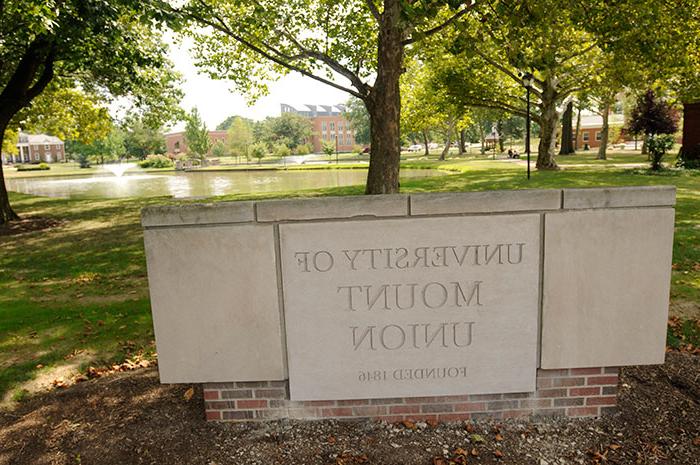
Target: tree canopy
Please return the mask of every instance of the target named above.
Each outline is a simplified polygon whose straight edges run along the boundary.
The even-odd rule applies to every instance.
[[[170,108],[173,101],[178,99],[179,93],[173,84],[178,80],[167,57],[165,45],[161,42],[162,28],[167,21],[173,18],[171,9],[163,2],[156,0],[112,0],[108,2],[101,0],[4,0],[0,9],[0,75],[0,138],[16,115],[31,104],[58,76],[90,94],[109,96],[132,96],[133,106],[146,115],[164,115],[164,111],[152,111],[165,106]],[[0,166],[0,225],[17,217],[10,205]]]

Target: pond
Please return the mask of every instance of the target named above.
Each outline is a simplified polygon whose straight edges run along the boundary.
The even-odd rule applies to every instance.
[[[155,174],[126,173],[121,177],[112,174],[81,176],[18,178],[6,180],[8,190],[22,193],[42,196],[80,199],[172,196],[176,198],[204,197],[243,193],[259,193],[300,190],[365,184],[367,171],[360,169],[340,169],[336,170],[291,170],[221,171],[167,172]],[[401,178],[412,178],[430,177],[443,174],[435,170],[401,170]]]

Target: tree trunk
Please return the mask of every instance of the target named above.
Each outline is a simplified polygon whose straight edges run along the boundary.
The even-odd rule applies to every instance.
[[[581,107],[578,107],[576,124],[576,128],[574,136],[573,147],[575,153],[578,149],[578,142],[580,134],[581,126]]]
[[[439,158],[440,161],[444,161],[450,149],[452,135],[453,129],[452,124],[450,124],[447,129],[446,134],[445,146]]]
[[[5,184],[2,161],[0,159],[0,226],[14,220],[18,220],[19,216],[13,210],[9,202],[9,196]],[[9,122],[0,121],[0,146],[1,148],[4,141],[5,131]]]
[[[42,36],[37,36],[28,47],[0,94],[0,147],[3,140],[5,131],[13,117],[23,108],[29,105],[34,98],[40,94],[51,81],[54,75],[54,62],[56,58],[55,45]],[[9,196],[5,186],[3,169],[0,161],[0,226],[10,221],[19,219],[18,215],[13,211],[9,202]]]
[[[378,61],[377,76],[371,94],[364,100],[370,117],[371,147],[370,161],[365,194],[390,194],[399,192],[400,144],[400,93],[399,82],[403,64],[404,46],[402,42],[405,32],[401,17],[401,6],[399,0],[385,0],[381,17],[378,41]]]
[[[611,104],[607,103],[604,106],[602,113],[603,123],[601,133],[601,137],[600,144],[597,156],[597,159],[602,160],[607,160],[607,148],[609,136],[609,116]]]
[[[459,135],[459,147],[460,155],[464,155],[466,151],[466,146],[465,148],[466,142],[466,129],[461,129]]]
[[[562,117],[561,145],[559,155],[567,155],[575,152],[573,142],[572,126],[573,114],[573,101],[570,101],[567,105]]]
[[[428,133],[427,129],[422,131],[424,146],[424,154],[427,158],[429,155],[429,144]]]
[[[482,122],[479,122],[479,132],[481,147],[481,154],[485,154],[486,150],[485,137],[485,133]]]
[[[651,157],[649,154],[648,147],[648,143],[647,145],[648,140],[648,136],[644,135],[643,134],[643,139],[641,151],[641,154],[650,156],[648,158],[651,162]]]
[[[503,130],[503,121],[499,118],[496,123],[496,128],[498,136],[498,140],[499,152],[501,154],[505,152],[504,141],[503,136],[502,138]]]
[[[547,78],[542,93],[540,108],[541,112],[540,123],[540,140],[538,148],[538,155],[536,165],[537,169],[553,170],[559,168],[554,160],[555,154],[556,138],[559,121],[559,113],[557,109],[557,95],[555,87],[552,82],[551,78]]]

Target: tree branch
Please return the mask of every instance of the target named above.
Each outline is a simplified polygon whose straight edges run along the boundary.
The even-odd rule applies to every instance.
[[[373,0],[366,0],[366,3],[372,15],[375,19],[377,22],[381,21],[381,13],[379,12],[377,7]]]
[[[56,57],[56,49],[55,45],[52,45],[44,62],[44,68],[38,80],[27,90],[25,100],[26,98],[26,104],[28,104],[45,89],[48,84],[50,83],[54,76],[54,65]]]
[[[508,76],[516,82],[522,86],[522,78],[509,69],[505,66],[489,57],[485,54],[476,48],[472,49],[484,60],[500,71]],[[541,99],[542,93],[536,87],[531,87],[531,92]],[[542,81],[538,81],[538,83]]]
[[[428,30],[424,31],[418,33],[418,37],[411,37],[402,41],[402,45],[408,45],[417,42],[417,41],[441,31],[473,9],[477,5],[478,1],[474,0],[467,6],[463,9],[456,13],[448,19],[439,25],[432,28]],[[373,0],[367,0],[371,2]]]
[[[289,61],[305,57],[314,58],[320,61],[349,80],[354,87],[362,94],[368,94],[369,86],[354,72],[331,57],[326,53],[309,49],[299,42],[292,34],[285,30],[279,32],[289,40],[299,49],[301,53],[297,55],[289,57]]]
[[[186,11],[186,15],[202,24],[209,26],[225,34],[256,53],[271,61],[292,71],[295,71],[305,76],[332,87],[348,93],[363,100],[366,96],[357,91],[316,75],[300,67],[288,62],[289,57],[274,48],[264,43],[259,46],[255,44],[231,30],[222,18],[212,13],[217,22],[212,21],[192,11]],[[213,9],[203,1],[200,0],[200,4],[211,11]],[[264,50],[265,47],[268,51]]]

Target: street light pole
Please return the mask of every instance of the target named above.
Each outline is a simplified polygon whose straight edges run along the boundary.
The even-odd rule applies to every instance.
[[[527,93],[527,110],[526,133],[526,143],[527,165],[527,178],[529,181],[531,174],[530,162],[531,158],[530,146],[531,128],[530,102],[530,86],[526,87]]]
[[[338,165],[338,144],[339,144],[338,140],[338,136],[336,133],[335,140],[335,151],[336,161],[336,165]]]
[[[530,97],[532,85],[533,85],[533,75],[530,73],[523,73],[522,78],[523,84],[526,89],[527,112],[526,113],[526,144],[527,166],[527,179],[529,180],[531,176],[531,169],[530,165],[531,157],[530,145],[531,129]]]

